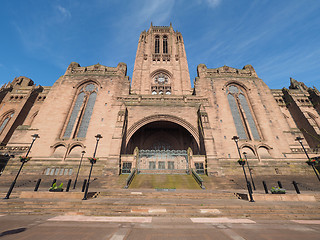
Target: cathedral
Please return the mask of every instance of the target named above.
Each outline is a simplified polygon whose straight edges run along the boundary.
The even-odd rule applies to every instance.
[[[253,66],[247,65],[240,69],[224,66],[209,69],[204,63],[197,66],[197,75],[192,88],[183,37],[181,33],[174,30],[172,26],[155,26],[151,24],[150,28],[140,34],[136,55],[132,79],[127,76],[127,67],[125,63],[119,63],[115,68],[98,64],[84,67],[75,62],[70,63],[65,72],[52,86],[39,86],[27,77],[20,76],[0,88],[0,154],[15,155],[8,160],[2,159],[1,174],[11,174],[17,171],[20,156],[24,156],[30,147],[32,135],[37,134],[41,137],[35,140],[29,155],[32,159],[24,166],[27,173],[32,175],[75,175],[80,160],[84,157],[84,161],[95,152],[97,159],[94,170],[96,176],[116,175],[129,173],[135,168],[140,173],[160,173],[173,174],[184,173],[194,168],[199,174],[219,176],[242,174],[237,162],[240,156],[248,158],[256,174],[304,174],[310,170],[305,163],[307,159],[301,144],[295,138],[303,138],[302,143],[310,157],[315,157],[319,154],[320,144],[320,93],[315,87],[311,88],[300,82],[290,78],[290,87],[281,89],[270,89],[258,76]],[[95,136],[100,133],[102,138],[97,141]],[[90,169],[82,169],[85,173]],[[238,137],[237,143],[234,137]]]

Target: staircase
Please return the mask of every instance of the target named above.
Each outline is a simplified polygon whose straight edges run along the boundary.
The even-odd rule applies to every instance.
[[[281,175],[269,176],[254,176],[257,189],[256,193],[263,193],[262,180],[266,181],[269,189],[280,180],[288,195],[296,194],[293,189],[292,180],[297,181],[302,195],[307,194],[314,195],[317,201],[313,202],[305,202],[257,201],[253,203],[238,199],[236,193],[246,193],[243,176],[218,177],[212,176],[202,176],[206,189],[202,190],[191,175],[170,175],[138,174],[129,189],[123,189],[127,175],[115,176],[107,176],[96,179],[90,184],[90,191],[97,191],[96,197],[85,201],[78,199],[64,198],[58,199],[20,198],[21,191],[33,192],[36,180],[33,176],[21,176],[18,181],[8,201],[3,199],[12,181],[12,176],[5,177],[1,175],[0,190],[0,214],[40,214],[61,215],[70,214],[108,216],[152,216],[175,217],[218,217],[241,218],[270,219],[320,219],[320,187],[315,176],[285,176]],[[52,176],[43,177],[39,192],[47,192],[53,178]],[[83,179],[79,179],[76,189],[69,192],[80,192]],[[64,182],[65,187],[68,177],[57,179],[57,183]]]
[[[252,203],[238,199],[235,193],[226,191],[188,190],[135,190],[125,189],[123,190],[111,190],[100,192],[95,198],[84,201],[80,199],[35,199],[19,198],[17,193],[13,194],[10,200],[0,199],[0,214],[22,214],[77,215],[112,216],[151,216],[174,217],[182,218],[185,217],[218,217],[241,218],[266,219],[320,219],[320,194],[317,194],[317,202],[266,202],[262,201]]]

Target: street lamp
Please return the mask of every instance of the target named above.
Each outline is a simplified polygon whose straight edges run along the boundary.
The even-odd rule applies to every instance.
[[[239,138],[238,136],[233,136],[232,139],[233,140],[235,141],[239,155],[240,159],[239,159],[238,163],[242,166],[246,182],[249,195],[250,199],[249,201],[252,202],[254,202],[252,194],[252,190],[250,184],[250,183],[247,178],[244,166],[245,162],[246,161],[242,161],[242,159],[240,151],[238,144]]]
[[[7,193],[6,197],[3,199],[9,199],[9,198],[14,187],[16,183],[16,181],[25,163],[29,161],[30,160],[30,156],[29,158],[28,156],[32,147],[34,143],[37,138],[40,138],[38,134],[33,134],[32,137],[32,141],[28,150],[25,157],[20,157],[20,159],[21,163],[22,163],[18,172]]]
[[[75,189],[78,177],[79,171],[81,167],[82,162],[84,154],[87,152],[83,151],[81,153],[82,155],[81,156],[80,163],[79,164],[77,173],[73,188],[74,189]]]
[[[82,200],[87,200],[87,197],[88,191],[90,180],[91,174],[92,172],[93,164],[95,164],[97,159],[95,157],[99,141],[102,137],[101,134],[98,134],[95,136],[96,140],[96,144],[93,156],[92,158],[89,158],[91,165],[90,171],[88,179],[86,186],[85,192],[84,196]]]
[[[243,153],[243,154],[245,157],[248,169],[251,179],[252,185],[253,185],[253,189],[256,190],[252,175],[251,171],[250,170],[249,163],[247,159],[247,155],[246,154],[248,153],[244,152]]]
[[[307,163],[308,165],[312,166],[313,169],[319,181],[320,181],[320,178],[318,173],[314,166],[316,162],[312,162],[302,142],[303,138],[301,137],[296,137],[295,141],[298,141],[301,145],[306,155],[308,160]]]

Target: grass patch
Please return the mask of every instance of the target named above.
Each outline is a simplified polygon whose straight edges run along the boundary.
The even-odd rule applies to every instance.
[[[140,174],[136,175],[133,181],[130,186],[130,188],[134,188],[155,189],[198,189],[200,188],[196,181],[195,181],[191,175],[181,175],[159,174],[160,175],[153,174]]]

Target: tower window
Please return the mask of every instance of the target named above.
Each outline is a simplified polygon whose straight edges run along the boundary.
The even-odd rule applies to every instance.
[[[168,53],[168,45],[167,36],[163,36],[163,53],[166,54]]]
[[[160,40],[159,36],[156,36],[155,39],[155,53],[159,53],[160,51]]]

